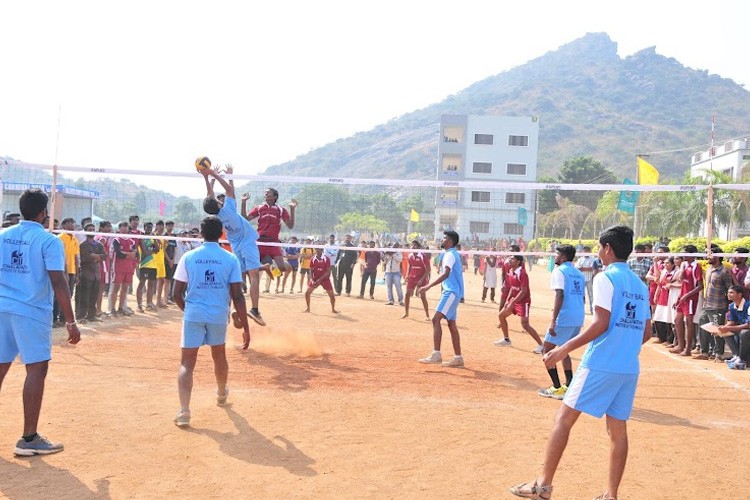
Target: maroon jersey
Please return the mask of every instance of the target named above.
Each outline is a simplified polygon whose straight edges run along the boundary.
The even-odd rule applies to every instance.
[[[286,222],[290,219],[290,215],[286,209],[275,204],[271,205],[264,203],[255,207],[249,212],[248,217],[253,218],[258,217],[258,233],[261,239],[268,241],[278,241],[282,221]]]

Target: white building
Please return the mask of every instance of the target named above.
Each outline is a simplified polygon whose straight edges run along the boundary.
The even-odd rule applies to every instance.
[[[690,174],[694,177],[703,177],[707,171],[721,172],[731,177],[738,184],[742,171],[742,167],[750,163],[750,136],[739,139],[731,139],[714,145],[712,152],[710,148],[693,154],[691,160]],[[745,221],[740,225],[732,228],[720,227],[718,237],[729,240],[750,235],[750,221]]]
[[[711,170],[723,173],[730,176],[736,181],[739,179],[741,167],[750,161],[750,137],[728,140],[714,146],[714,153],[712,156],[710,148],[693,154],[691,160],[691,176],[695,177],[699,177],[703,176],[703,172]]]
[[[468,241],[474,236],[481,240],[505,238],[516,239],[521,236],[528,241],[532,239],[535,222],[535,192],[528,189],[515,189],[507,183],[536,182],[537,174],[538,136],[539,125],[537,117],[482,116],[469,115],[441,115],[437,179],[446,185],[437,189],[435,207],[435,236],[439,241],[445,229],[452,229],[458,232],[462,241]]]

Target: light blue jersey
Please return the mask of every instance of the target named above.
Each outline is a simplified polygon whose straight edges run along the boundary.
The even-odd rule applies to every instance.
[[[579,327],[583,325],[585,315],[584,302],[585,278],[581,271],[576,268],[571,262],[565,262],[559,265],[557,269],[561,272],[564,278],[562,306],[557,317],[556,326],[566,326]]]
[[[440,273],[443,273],[445,267],[450,267],[450,272],[447,278],[442,283],[443,292],[455,292],[459,298],[464,297],[464,284],[463,280],[461,259],[458,251],[454,248],[449,248],[442,256],[440,263]]]
[[[258,233],[254,227],[243,217],[238,212],[235,198],[226,197],[224,204],[217,215],[221,222],[226,233],[227,240],[230,242],[233,251],[240,253],[251,258],[255,256],[258,262],[260,261],[258,246],[257,245]]]
[[[44,230],[41,224],[33,221],[21,221],[20,223],[0,232],[0,312],[12,313],[40,321],[51,323],[54,294],[48,271],[65,271],[65,257],[62,243],[60,239]]]
[[[647,287],[639,277],[633,273],[625,262],[616,262],[609,265],[604,272],[596,275],[594,279],[594,305],[609,310],[611,314],[609,326],[605,332],[590,343],[582,359],[580,366],[605,372],[632,374],[639,374],[639,355],[642,345],[645,326],[651,315]],[[611,290],[611,304],[607,303],[609,295],[601,290]]]
[[[188,322],[219,324],[226,324],[230,313],[230,283],[242,283],[242,278],[239,261],[235,255],[223,249],[216,242],[204,242],[203,246],[185,253],[176,269],[174,279],[187,283],[185,303],[184,320]]]

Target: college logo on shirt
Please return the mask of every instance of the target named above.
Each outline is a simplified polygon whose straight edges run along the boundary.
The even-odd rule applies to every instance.
[[[204,279],[206,283],[215,283],[215,272],[212,270],[206,270],[204,274]]]
[[[31,272],[27,265],[24,264],[24,253],[20,250],[13,250],[10,255],[10,263],[4,263],[2,269],[3,272],[17,273],[26,274]]]
[[[631,320],[635,320],[636,316],[636,307],[634,303],[628,302],[625,307],[626,311],[626,315],[627,319]]]
[[[573,280],[573,288],[574,294],[578,295],[582,295],[583,294],[583,290],[582,285],[580,281],[576,279],[577,280]]]
[[[16,250],[12,252],[11,257],[11,266],[16,267],[23,267],[23,254],[20,250]]]

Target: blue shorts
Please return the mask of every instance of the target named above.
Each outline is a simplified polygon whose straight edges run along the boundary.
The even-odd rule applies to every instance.
[[[226,336],[227,324],[219,324],[198,322],[184,321],[183,325],[181,343],[181,348],[198,348],[204,345],[215,346],[225,344]]]
[[[257,249],[248,249],[243,250],[241,249],[234,249],[233,252],[240,262],[241,272],[243,273],[260,268],[261,266],[259,253]]]
[[[41,322],[28,317],[11,313],[3,312],[0,316],[0,363],[12,363],[19,354],[22,364],[29,364],[51,360],[52,325],[50,316],[49,321]]]
[[[560,346],[572,338],[580,333],[581,327],[579,326],[575,327],[571,326],[556,326],[555,329],[556,336],[551,336],[548,331],[543,341],[552,344],[556,346]]]
[[[607,372],[579,367],[574,376],[570,386],[565,395],[563,401],[569,407],[595,417],[600,418],[605,414],[614,418],[625,421],[629,419],[632,411],[638,379],[638,374],[627,374]]]
[[[460,299],[455,292],[443,292],[440,300],[434,312],[438,312],[444,315],[446,319],[455,321],[457,317],[457,309]]]

